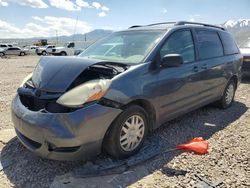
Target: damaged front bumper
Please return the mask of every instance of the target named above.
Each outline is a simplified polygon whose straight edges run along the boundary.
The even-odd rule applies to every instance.
[[[12,103],[12,118],[18,138],[26,148],[40,156],[51,159],[60,160],[87,160],[98,155],[101,151],[102,145],[102,141],[108,128],[114,119],[123,111],[120,109],[109,107],[96,103],[72,112],[66,113],[52,113],[40,111],[31,111],[22,104],[18,95],[16,95]]]

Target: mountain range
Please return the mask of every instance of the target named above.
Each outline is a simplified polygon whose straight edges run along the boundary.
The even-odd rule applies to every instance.
[[[250,40],[250,19],[241,19],[237,20],[229,20],[227,21],[223,24],[221,26],[225,27],[228,31],[232,33],[236,40],[238,44],[239,44],[247,40]]]

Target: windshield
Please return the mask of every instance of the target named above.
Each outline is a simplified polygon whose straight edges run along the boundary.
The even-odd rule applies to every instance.
[[[155,45],[160,39],[164,33],[163,31],[130,31],[126,32],[118,32],[113,34],[106,38],[96,42],[80,54],[79,56],[92,59],[98,59],[110,61],[123,63],[130,64],[134,64],[142,62],[143,60],[152,49]]]
[[[250,40],[245,40],[247,41],[240,42],[239,45],[240,48],[250,48]]]

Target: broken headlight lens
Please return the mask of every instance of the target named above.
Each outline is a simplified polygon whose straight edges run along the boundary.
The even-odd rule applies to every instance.
[[[20,87],[23,87],[27,81],[31,79],[32,78],[32,74],[34,73],[31,73],[27,76],[26,76],[20,85]]]
[[[98,100],[104,96],[111,83],[111,80],[105,79],[100,79],[96,80],[92,80],[84,83],[72,89],[61,96],[56,102],[64,106],[73,107],[80,107],[85,103],[93,101]]]

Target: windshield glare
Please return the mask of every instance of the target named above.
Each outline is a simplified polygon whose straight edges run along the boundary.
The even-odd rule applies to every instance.
[[[143,60],[148,54],[159,40],[163,33],[162,31],[131,31],[127,32],[118,32],[113,34],[108,37],[96,42],[79,55],[79,56],[92,59],[98,59],[110,61],[123,63],[134,64],[142,62]]]

